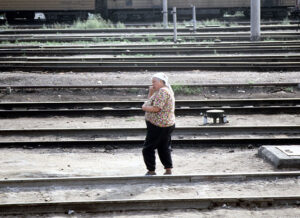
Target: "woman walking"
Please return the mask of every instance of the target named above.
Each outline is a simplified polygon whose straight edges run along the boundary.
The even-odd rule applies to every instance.
[[[158,73],[153,75],[152,80],[152,85],[149,89],[148,99],[142,107],[143,111],[145,111],[145,117],[147,129],[147,133],[144,145],[143,151],[142,151],[145,164],[148,171],[145,175],[156,175],[155,149],[157,149],[160,160],[163,165],[165,169],[165,175],[169,175],[172,174],[172,169],[173,167],[171,155],[171,135],[175,127],[175,116],[174,112],[175,108],[175,100],[173,91],[168,81],[168,77],[163,73]]]

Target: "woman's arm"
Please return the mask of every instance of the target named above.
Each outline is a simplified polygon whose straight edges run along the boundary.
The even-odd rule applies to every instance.
[[[143,104],[142,109],[143,111],[148,112],[158,112],[162,109],[161,108],[154,106],[144,106]]]

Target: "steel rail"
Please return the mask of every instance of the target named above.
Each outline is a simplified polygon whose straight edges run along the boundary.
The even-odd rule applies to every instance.
[[[140,145],[143,143],[146,132],[146,128],[79,128],[57,129],[49,129],[46,128],[42,129],[0,129],[0,136],[6,139],[0,142],[0,146],[44,146],[78,146],[95,145],[99,146],[114,145],[124,145],[129,146]],[[230,144],[257,144],[261,143],[268,144],[300,144],[300,126],[217,126],[204,126],[200,127],[177,127],[174,131],[172,143],[182,145],[187,144],[191,145],[204,144],[208,145],[215,144],[219,144],[223,145]],[[33,139],[37,137],[60,137],[60,140],[43,140]],[[16,140],[20,137],[30,137],[30,141],[22,140],[21,142]],[[64,141],[64,137],[70,138]],[[259,134],[259,137],[253,137]],[[7,139],[13,137],[13,140]],[[279,133],[280,137],[276,137]]]
[[[254,55],[232,56],[222,56],[195,56],[191,57],[183,56],[158,56],[152,57],[154,56],[144,57],[111,57],[0,57],[0,62],[27,62],[25,61],[34,62],[52,62],[54,61],[58,63],[63,63],[66,61],[89,62],[93,62],[98,61],[102,63],[109,63],[114,61],[119,62],[135,62],[139,61],[146,62],[154,62],[158,63],[163,62],[170,62],[172,63],[176,61],[181,63],[190,62],[207,62],[205,61],[214,62],[223,62],[227,61],[242,62],[248,61],[263,62],[296,62],[296,61],[300,62],[300,55],[258,55],[252,56]]]
[[[19,107],[24,108],[24,107],[31,108],[61,108],[59,107],[68,108],[77,108],[75,107],[84,108],[88,108],[92,107],[101,108],[105,107],[124,108],[140,107],[145,102],[142,100],[138,100],[136,101],[77,101],[55,102],[0,102],[0,109],[4,109],[9,110]],[[265,99],[263,98],[261,99],[223,99],[191,100],[176,100],[176,107],[199,107],[204,106],[211,107],[216,106],[221,107],[225,105],[226,107],[241,106],[268,106],[272,105],[281,106],[295,106],[300,104],[300,98],[269,98]]]
[[[124,136],[124,134],[131,136],[135,136],[144,135],[146,128],[38,128],[34,129],[0,129],[0,136],[15,136],[16,134],[19,136],[37,136],[37,134],[42,135],[50,135],[65,134],[77,136],[82,135],[88,134],[92,134],[96,133],[97,137],[118,136]],[[174,131],[174,136],[206,136],[207,133],[212,134],[218,134],[222,133],[226,134],[230,133],[237,134],[249,134],[253,133],[258,134],[276,134],[280,133],[285,134],[300,134],[300,126],[295,125],[291,126],[286,125],[282,126],[278,125],[279,126],[214,126],[180,127],[176,127]]]
[[[98,147],[103,147],[109,150],[121,147],[126,148],[137,147],[141,147],[145,141],[141,139],[126,139],[104,140],[100,140],[96,139],[94,140],[62,140],[58,141],[54,140],[40,140],[32,141],[34,140],[24,141],[0,141],[0,147],[11,147],[34,148],[53,148],[70,147],[75,148]],[[198,147],[225,146],[236,147],[252,145],[254,146],[269,145],[300,145],[300,137],[291,136],[286,138],[264,137],[266,138],[258,137],[243,137],[237,138],[233,137],[229,138],[212,138],[190,139],[172,139],[172,146],[175,147],[187,146],[188,147]]]
[[[42,50],[49,51],[53,51],[57,49],[64,51],[65,50],[77,51],[78,50],[90,51],[102,49],[105,51],[107,50],[126,51],[129,49],[136,50],[140,50],[144,49],[149,50],[154,50],[154,51],[163,49],[174,50],[181,50],[186,49],[193,50],[200,49],[205,50],[213,48],[226,50],[231,48],[244,49],[270,49],[274,48],[275,49],[284,47],[287,48],[299,48],[300,44],[298,41],[294,43],[288,43],[286,44],[281,42],[277,43],[259,43],[253,44],[239,43],[233,44],[229,43],[193,44],[163,44],[165,45],[157,44],[152,44],[139,45],[141,46],[135,44],[131,45],[117,45],[95,46],[76,46],[72,45],[58,46],[5,46],[1,47],[1,51],[37,51]]]
[[[36,23],[29,23],[31,24],[26,23],[10,25],[9,26],[12,30],[17,29],[23,30],[32,29],[41,29],[46,27],[51,29],[54,26],[51,24],[42,24],[38,23],[34,22]],[[226,25],[230,25],[232,23],[243,26],[247,25],[249,26],[250,25],[249,21],[243,21],[243,19],[237,18],[227,17],[229,18],[217,19],[221,22]],[[125,22],[124,24],[127,28],[148,27],[152,27],[158,23],[152,22]],[[262,20],[261,23],[262,26],[275,25],[282,25],[282,21],[280,20],[271,20],[273,21],[267,20]],[[300,21],[290,19],[289,22],[290,25],[298,24],[299,22]],[[186,25],[185,24],[185,23],[178,22],[178,24]],[[204,28],[206,27],[210,27],[210,25],[205,25]],[[68,27],[72,25],[64,24]]]
[[[0,39],[9,39],[10,37],[21,38],[32,38],[36,37],[36,38],[40,37],[41,39],[44,38],[63,38],[92,37],[118,37],[116,38],[125,37],[131,38],[146,37],[144,36],[149,37],[160,37],[173,36],[173,32],[171,31],[167,33],[159,33],[159,32],[149,35],[149,32],[145,32],[128,35],[127,31],[123,35],[119,33],[101,33],[97,34],[93,33],[81,33],[63,34],[65,33],[60,34],[55,32],[51,34],[20,34],[18,35],[14,34],[6,35],[2,35],[1,34]],[[250,34],[248,30],[244,32],[220,32],[216,33],[212,32],[198,33],[181,33],[177,36],[199,37],[205,37],[209,36],[220,37],[224,36],[225,37],[243,37],[248,36],[249,38]],[[262,37],[271,36],[298,36],[298,35],[297,31],[275,32],[269,31],[271,32],[262,32],[261,35]]]
[[[108,177],[110,176],[102,177],[74,177],[52,178],[40,178],[12,179],[8,179],[0,180],[0,189],[23,188],[27,188],[31,187],[35,188],[45,186],[66,186],[70,187],[74,186],[93,185],[104,185],[117,184],[144,183],[156,184],[163,183],[182,183],[205,182],[239,182],[243,181],[264,180],[275,180],[280,179],[291,178],[298,179],[300,175],[300,171],[287,171],[283,172],[257,172],[235,173],[207,174],[183,175],[161,176],[118,176]]]
[[[91,85],[36,85],[12,85],[6,84],[8,85],[0,85],[0,89],[5,89],[9,88],[14,89],[128,89],[137,88],[144,89],[149,88],[150,84],[139,84],[133,85],[113,84]],[[281,82],[279,83],[222,83],[200,84],[177,84],[178,86],[185,87],[195,88],[200,87],[296,87],[300,86],[300,81],[299,83],[295,82]]]
[[[5,42],[9,42],[13,43],[18,42],[66,42],[87,41],[94,42],[98,40],[109,41],[113,40],[118,41],[122,41],[127,40],[125,41],[135,42],[144,41],[147,36],[135,37],[129,37],[123,36],[125,37],[113,36],[104,36],[98,37],[94,36],[88,37],[89,36],[65,37],[60,36],[54,37],[49,36],[45,37],[31,37],[33,36],[25,37],[16,37],[10,36],[12,37],[0,37],[0,41],[1,43]],[[190,36],[192,35],[183,36],[179,35],[179,40],[187,40],[200,41],[207,40],[230,41],[249,41],[250,37],[250,33],[249,35],[240,35],[242,36],[236,35],[229,36],[223,35],[217,36],[213,35],[209,36]],[[295,34],[290,34],[274,35],[271,34],[267,35],[262,35],[261,40],[267,39],[280,40],[299,40],[299,36]],[[150,39],[153,40],[166,41],[166,37],[171,37],[167,35],[165,36],[156,36]],[[173,39],[168,38],[169,41]]]
[[[85,30],[67,29],[20,29],[2,30],[0,33],[3,35],[15,34],[13,35],[22,34],[48,34],[67,33],[71,34],[86,33],[146,33],[162,33],[160,32],[168,33],[174,30],[170,28],[166,29],[160,28],[130,28],[116,29],[110,28],[112,29],[95,29],[91,30],[89,29]],[[240,27],[198,27],[196,32],[231,32],[246,31],[250,31],[250,26],[242,26]],[[298,25],[294,24],[295,25],[270,25],[266,26],[261,24],[261,31],[286,30],[297,30],[299,29]],[[186,27],[188,28],[178,28],[178,32],[183,32],[187,33],[194,32],[192,28]]]
[[[32,116],[36,117],[40,116],[44,117],[54,115],[74,116],[78,115],[83,116],[83,115],[96,116],[122,116],[143,115],[144,113],[141,109],[142,101],[99,101],[89,102],[86,101],[82,102],[4,102],[0,103],[0,117],[11,117]],[[251,114],[255,113],[266,114],[289,113],[298,114],[300,113],[300,100],[296,98],[292,99],[253,99],[239,100],[235,99],[213,100],[201,100],[203,101],[192,100],[188,101],[184,100],[180,100],[176,101],[176,108],[175,110],[177,115],[198,115],[212,109],[224,110],[226,114]]]
[[[88,72],[97,71],[107,72],[116,71],[133,71],[148,70],[153,71],[172,70],[176,71],[185,70],[220,70],[227,71],[238,70],[243,71],[256,70],[261,72],[265,71],[276,70],[282,70],[291,71],[300,70],[300,62],[183,62],[181,63],[175,62],[109,62],[104,63],[98,62],[81,62],[81,63],[70,61],[61,63],[57,62],[0,62],[0,70],[21,70],[30,71],[37,70],[44,71],[42,70],[53,71],[76,71],[74,72],[83,71],[90,71]]]
[[[157,47],[151,48],[150,47],[146,48],[100,48],[102,49],[94,48],[53,48],[49,49],[45,48],[35,49],[0,49],[0,56],[19,55],[37,55],[41,56],[58,55],[73,55],[86,54],[119,55],[135,55],[139,54],[150,55],[157,55],[161,54],[168,55],[193,55],[216,54],[214,53],[223,54],[238,52],[240,54],[245,54],[249,53],[258,54],[264,53],[266,54],[270,53],[295,52],[300,52],[300,46],[284,46],[271,46],[253,47],[249,46],[221,47],[217,47],[213,48],[209,47],[185,47],[161,48]]]
[[[176,44],[172,42],[166,42],[162,44],[145,43],[141,44],[97,44],[79,45],[75,44],[63,45],[53,45],[55,46],[47,45],[1,45],[1,49],[34,49],[43,48],[43,49],[72,48],[124,48],[128,49],[133,47],[136,48],[155,47],[159,48],[174,47],[174,46],[179,47],[212,47],[212,48],[216,47],[220,47],[247,46],[251,47],[256,46],[271,46],[286,45],[295,46],[300,44],[300,40],[295,40],[291,41],[263,41],[255,42],[249,41],[227,42],[216,42],[214,43],[210,42],[188,43],[184,43]]]
[[[125,211],[155,210],[202,209],[210,209],[223,206],[225,204],[232,207],[243,207],[241,208],[249,207],[251,208],[256,207],[285,206],[299,206],[300,198],[298,195],[292,196],[288,196],[268,196],[228,197],[221,197],[178,199],[169,199],[137,200],[106,200],[74,202],[59,202],[37,203],[27,203],[5,204],[0,204],[0,214],[23,214],[46,213],[66,213],[71,210],[78,212],[90,213],[91,212],[102,212]]]
[[[80,116],[94,116],[98,117],[109,116],[117,116],[124,117],[133,116],[144,115],[144,111],[140,109],[122,109],[116,108],[118,109],[30,109],[4,110],[0,110],[0,117],[5,118],[30,117],[38,117],[61,116],[71,117]],[[176,115],[185,115],[192,116],[190,115],[198,116],[203,113],[203,114],[208,110],[224,110],[227,115],[253,114],[299,114],[300,106],[261,106],[259,107],[222,107],[209,107],[187,108],[177,108],[175,111]]]

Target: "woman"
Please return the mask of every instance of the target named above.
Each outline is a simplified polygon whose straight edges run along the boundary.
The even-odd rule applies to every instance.
[[[142,107],[142,110],[146,112],[145,117],[147,128],[147,133],[146,138],[144,143],[143,154],[144,161],[148,170],[147,175],[156,175],[155,170],[155,149],[157,149],[159,157],[165,169],[165,175],[171,175],[173,166],[172,162],[171,153],[171,134],[175,127],[175,116],[174,112],[175,108],[175,100],[173,91],[168,81],[168,77],[163,73],[156,73],[152,78],[152,85],[149,89],[148,99]]]

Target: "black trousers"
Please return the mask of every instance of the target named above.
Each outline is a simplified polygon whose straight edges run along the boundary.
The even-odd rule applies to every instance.
[[[146,121],[147,129],[147,133],[146,138],[144,143],[144,147],[142,151],[143,155],[144,161],[148,170],[151,171],[155,171],[156,166],[155,157],[155,149],[157,149],[160,160],[163,165],[165,169],[168,168],[173,168],[171,154],[171,134],[175,128],[175,125],[174,125],[170,127],[159,127],[155,125],[154,125],[148,121]]]

